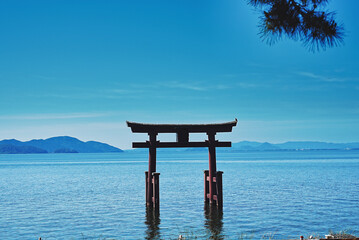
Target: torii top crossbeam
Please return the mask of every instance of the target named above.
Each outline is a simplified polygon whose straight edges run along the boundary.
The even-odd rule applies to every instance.
[[[209,135],[214,135],[219,132],[231,132],[233,127],[237,125],[237,119],[234,121],[224,123],[204,124],[150,124],[131,122],[127,121],[127,125],[131,128],[132,132],[137,133],[147,133],[150,135],[156,135],[159,133],[177,133],[177,142],[161,142],[157,141],[154,147],[159,148],[184,147],[208,147],[209,145],[208,141],[202,142],[189,142],[189,133],[206,133]],[[133,142],[133,148],[149,148],[151,143],[147,142]],[[223,142],[215,141],[215,147],[230,147],[232,142]]]
[[[235,127],[237,123],[237,119],[234,121],[224,123],[204,124],[153,124],[139,123],[127,121],[127,125],[131,128],[132,132],[137,133],[147,133],[151,132],[160,133],[175,133],[184,131],[189,132],[195,133],[208,132],[231,132],[234,125]]]

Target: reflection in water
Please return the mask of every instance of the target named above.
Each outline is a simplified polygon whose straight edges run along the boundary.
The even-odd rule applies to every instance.
[[[155,239],[160,239],[160,233],[159,229],[160,219],[159,208],[157,207],[147,206],[146,209],[146,219],[145,223],[147,226],[146,235],[146,239],[150,240]]]
[[[213,204],[206,204],[205,202],[204,210],[205,220],[206,218],[204,225],[209,231],[210,237],[210,239],[216,239],[220,240],[224,239],[224,237],[222,233],[223,223],[223,210],[219,208],[217,208],[217,206]]]

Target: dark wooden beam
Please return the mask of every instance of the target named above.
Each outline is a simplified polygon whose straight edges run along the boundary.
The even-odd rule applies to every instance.
[[[209,142],[205,141],[206,142],[156,142],[154,146],[156,148],[186,148],[205,147],[209,147]],[[133,142],[132,148],[148,148],[151,146],[149,142]],[[222,142],[216,141],[215,143],[215,147],[231,147],[231,142]]]
[[[131,122],[127,121],[127,125],[131,128],[132,132],[137,133],[180,133],[184,132],[191,133],[202,133],[200,132],[206,133],[211,132],[215,133],[220,132],[231,132],[233,127],[238,123],[236,118],[235,121],[223,123],[205,124],[151,124]]]

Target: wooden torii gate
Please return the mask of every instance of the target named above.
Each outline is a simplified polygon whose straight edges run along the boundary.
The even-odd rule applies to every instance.
[[[153,205],[155,207],[159,207],[159,175],[161,174],[156,172],[156,148],[176,148],[180,147],[184,148],[203,147],[208,147],[209,153],[209,170],[204,170],[204,198],[206,203],[215,204],[221,208],[223,205],[222,182],[222,176],[223,172],[216,170],[216,147],[231,147],[231,142],[221,142],[215,139],[216,132],[231,132],[233,127],[237,125],[237,119],[234,121],[225,123],[211,124],[148,124],[132,122],[127,121],[127,124],[131,129],[133,133],[147,133],[149,136],[149,141],[143,142],[133,142],[133,148],[149,148],[149,163],[148,171],[145,172],[146,180],[146,202],[147,206]],[[163,142],[157,141],[157,137],[158,133],[176,133],[177,137],[177,142]],[[206,133],[209,139],[202,142],[189,142],[189,133]]]

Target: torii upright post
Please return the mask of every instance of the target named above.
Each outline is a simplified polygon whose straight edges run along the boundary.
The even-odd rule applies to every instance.
[[[223,172],[221,171],[217,171],[216,168],[216,149],[215,149],[217,141],[215,139],[215,132],[207,132],[208,138],[209,164],[209,170],[205,170],[204,173],[204,187],[205,185],[204,197],[205,203],[215,204],[220,208],[224,207],[223,206],[223,193],[222,188],[223,190],[222,181],[222,176]]]
[[[146,201],[147,205],[151,205],[152,204],[156,205],[157,199],[152,199],[155,197],[154,190],[156,190],[156,188],[153,183],[156,179],[154,176],[156,172],[156,139],[157,133],[155,133],[151,132],[150,134],[149,132],[149,158],[148,173],[146,173]]]
[[[223,206],[222,181],[222,172],[216,170],[216,147],[231,147],[231,142],[221,142],[214,139],[217,132],[231,132],[233,127],[237,125],[237,119],[234,121],[225,123],[211,124],[147,124],[131,122],[127,121],[127,125],[131,128],[132,132],[137,133],[147,133],[149,136],[149,141],[143,142],[133,142],[133,148],[149,148],[149,160],[148,171],[145,172],[146,184],[146,204],[149,206],[159,207],[159,173],[156,172],[156,148],[165,148],[182,147],[186,148],[199,147],[208,147],[209,153],[209,170],[204,170],[204,181],[205,185],[204,198],[206,203],[215,204],[220,208]],[[161,142],[156,139],[158,133],[174,133],[178,136],[176,142]],[[189,133],[206,133],[208,136],[208,140],[201,142],[189,142]]]
[[[216,178],[216,160],[215,141],[215,133],[207,133],[208,137],[209,147],[208,146],[209,154],[209,196],[207,196],[209,200],[210,203],[213,203],[214,199],[215,201],[217,200],[216,181],[213,180]]]

